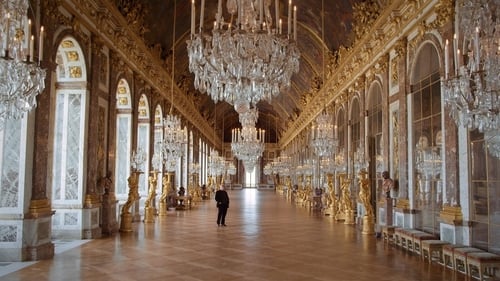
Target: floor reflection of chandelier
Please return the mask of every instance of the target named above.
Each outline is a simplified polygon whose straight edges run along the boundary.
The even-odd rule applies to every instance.
[[[34,36],[31,36],[31,21],[28,20],[27,13],[29,6],[29,2],[25,0],[18,1],[6,0],[0,2],[0,124],[4,123],[3,119],[19,119],[23,117],[24,113],[29,111],[36,106],[36,96],[44,90],[45,86],[44,81],[46,73],[39,65],[39,61],[35,64],[33,55],[34,49]],[[40,36],[39,47],[39,54],[38,61],[42,56],[43,36]],[[40,34],[43,35],[43,27]]]
[[[454,68],[450,74],[449,56],[450,48],[447,41],[445,47],[445,78],[442,83],[442,90],[446,104],[450,110],[450,114],[457,124],[472,130],[477,129],[490,135],[498,135],[500,125],[500,5],[488,0],[464,0],[459,2],[458,19],[458,26],[459,34],[454,36],[452,47],[453,49],[452,56]],[[500,155],[500,151],[495,151],[500,145],[499,143],[488,145],[488,149],[492,155]],[[498,142],[498,138],[485,138],[486,142]]]
[[[176,164],[178,159],[184,155],[185,144],[187,143],[187,138],[185,130],[181,128],[181,123],[178,117],[174,115],[168,114],[164,120],[164,137],[163,142],[162,153],[164,158],[166,169],[171,172],[175,170]]]
[[[194,86],[201,92],[209,94],[214,101],[226,101],[234,106],[238,112],[242,112],[262,99],[269,99],[279,94],[282,89],[289,86],[292,74],[298,71],[300,53],[296,45],[296,27],[292,37],[291,10],[291,1],[289,2],[288,29],[288,34],[281,34],[281,20],[277,19],[273,22],[270,12],[271,1],[259,0],[227,0],[228,20],[224,19],[222,11],[222,0],[219,0],[215,23],[211,34],[204,33],[201,25],[199,33],[195,33],[195,1],[192,2],[191,37],[187,42],[187,47],[189,59],[189,69],[195,75]],[[203,26],[203,18],[204,8],[202,3],[200,18],[200,22]],[[296,26],[296,8],[294,14],[294,26]],[[275,7],[277,17],[280,7]]]
[[[246,169],[249,170],[253,169],[260,157],[261,157],[265,147],[264,141],[265,131],[261,129],[254,128],[258,117],[258,111],[254,108],[240,114],[239,119],[242,125],[242,129],[237,128],[232,130],[232,139],[231,148],[233,153],[238,159],[242,161]]]
[[[316,119],[316,124],[312,127],[311,134],[312,141],[311,142],[316,154],[319,156],[327,156],[332,155],[335,150],[336,150],[338,145],[338,141],[336,137],[336,132],[334,132],[334,128],[332,118],[330,114],[323,112]]]

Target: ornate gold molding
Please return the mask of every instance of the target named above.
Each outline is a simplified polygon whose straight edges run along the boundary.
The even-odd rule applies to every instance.
[[[52,211],[51,205],[49,200],[45,198],[46,199],[32,199],[30,202],[29,212],[27,215],[28,218],[37,218],[43,216],[51,215],[55,212]]]
[[[460,206],[454,206],[444,205],[443,208],[440,213],[440,217],[443,221],[444,222],[452,225],[459,224],[463,221],[462,210]]]

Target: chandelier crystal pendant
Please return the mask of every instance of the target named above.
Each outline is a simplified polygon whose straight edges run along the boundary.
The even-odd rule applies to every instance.
[[[238,159],[242,161],[247,170],[252,170],[255,166],[258,160],[262,155],[265,148],[264,140],[265,138],[265,130],[254,128],[258,117],[258,111],[254,108],[253,108],[239,115],[240,122],[242,125],[242,129],[237,128],[232,130],[232,139],[231,148],[233,153]]]
[[[27,14],[29,6],[28,0],[3,0],[0,4],[0,125],[0,130],[6,119],[21,119],[25,113],[36,107],[36,96],[44,90],[46,71],[39,66],[43,51],[43,26],[40,31],[39,50],[38,62],[34,63],[34,36],[31,35],[31,20],[29,20]]]
[[[500,125],[500,5],[496,1],[480,0],[464,0],[458,2],[458,32],[454,36],[451,47],[447,39],[445,46],[445,76],[441,83],[444,100],[450,111],[450,116],[456,121],[457,125],[473,130],[475,129],[488,135],[499,131]],[[499,145],[488,145],[489,140],[485,135],[485,140],[488,146],[488,151],[493,155],[500,155],[500,151],[494,151]],[[450,69],[450,56],[453,62],[453,69]],[[489,138],[494,142],[497,138]]]
[[[288,25],[288,34],[282,34],[282,28],[281,19],[276,18],[274,23],[270,11],[271,1],[261,0],[227,0],[227,10],[229,14],[229,20],[224,19],[222,11],[222,0],[219,0],[216,18],[211,34],[205,33],[203,29],[204,0],[201,7],[199,32],[195,32],[195,0],[192,4],[191,25],[191,36],[187,43],[187,48],[189,59],[189,69],[194,75],[194,85],[200,92],[209,94],[213,101],[225,101],[234,106],[237,112],[244,112],[261,100],[269,100],[279,94],[281,90],[290,86],[291,76],[299,70],[299,63],[300,53],[296,45],[296,27],[292,36],[291,11],[291,1],[289,2]],[[279,2],[275,1],[275,16],[279,17]],[[294,28],[296,25],[296,6],[294,12]]]
[[[331,156],[338,146],[337,133],[336,126],[334,127],[331,115],[323,111],[316,119],[316,124],[312,127],[311,134],[311,143],[317,155],[322,157],[325,156]]]

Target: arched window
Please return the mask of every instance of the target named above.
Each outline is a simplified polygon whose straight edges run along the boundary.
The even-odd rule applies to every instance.
[[[116,97],[117,103],[116,107],[117,111],[116,122],[116,145],[115,160],[116,158],[115,167],[115,189],[117,198],[123,201],[127,199],[128,193],[128,185],[127,180],[130,175],[131,140],[132,109],[131,104],[131,94],[128,82],[124,79],[120,79],[116,91]]]
[[[50,192],[52,201],[52,207],[57,210],[52,221],[54,237],[58,237],[58,231],[67,235],[68,231],[75,231],[77,238],[81,236],[82,218],[81,208],[85,195],[85,148],[87,136],[86,128],[88,104],[88,93],[85,82],[87,78],[84,55],[77,41],[71,37],[65,37],[58,46],[56,57],[56,83],[53,127],[53,149],[52,172],[52,183]]]
[[[136,151],[142,149],[145,153],[145,162],[140,169],[144,172],[143,176],[139,176],[139,192],[142,198],[146,198],[148,193],[148,181],[150,165],[149,166],[150,152],[150,114],[149,105],[147,97],[143,94],[139,99],[138,110],[139,116],[138,114],[137,141],[137,147]]]
[[[440,233],[439,213],[442,207],[442,181],[441,177],[442,171],[441,155],[442,129],[441,99],[439,65],[439,58],[435,48],[431,43],[426,43],[420,49],[417,56],[413,71],[411,87],[412,111],[411,119],[413,123],[413,142],[412,140],[414,163],[414,181],[415,209],[418,211],[415,228],[433,233]]]

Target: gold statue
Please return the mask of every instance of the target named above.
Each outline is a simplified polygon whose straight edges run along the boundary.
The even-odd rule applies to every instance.
[[[153,205],[153,201],[156,196],[157,177],[157,173],[156,172],[152,172],[153,176],[149,176],[149,184],[150,182],[148,193],[149,191],[148,196],[145,202],[145,207],[152,207]]]
[[[132,232],[132,215],[130,210],[135,201],[139,199],[138,185],[139,175],[143,172],[134,169],[128,179],[129,191],[127,200],[122,208],[121,215],[120,231],[125,232]]]
[[[359,188],[360,186],[359,194],[359,198],[365,209],[365,216],[373,217],[374,215],[373,208],[371,202],[371,198],[370,181],[368,177],[368,172],[363,169],[359,171],[358,176]]]

